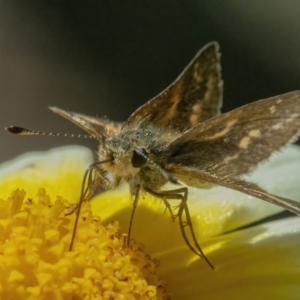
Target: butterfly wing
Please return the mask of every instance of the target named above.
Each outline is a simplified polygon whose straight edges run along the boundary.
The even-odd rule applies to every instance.
[[[195,57],[176,80],[162,92],[135,111],[128,119],[124,126],[132,126],[132,124],[137,124],[142,127],[149,123],[155,126],[161,126],[177,130],[181,132],[219,114],[221,109],[222,99],[223,83],[221,78],[220,55],[218,51],[219,47],[217,43],[214,42],[207,45],[199,51]]]
[[[208,182],[212,185],[217,185],[236,190],[243,193],[263,200],[281,207],[294,213],[300,216],[300,203],[296,201],[277,196],[269,193],[260,187],[256,184],[232,177],[233,176],[224,176],[225,174],[221,176],[210,173],[202,170],[198,170],[194,168],[178,166],[171,166],[170,171],[174,173],[179,180],[190,186],[201,188],[203,187],[203,183],[207,183]]]
[[[185,132],[173,141],[168,147],[166,153],[166,158],[167,166],[182,166],[204,171],[212,175],[221,177],[226,176],[236,176],[245,174],[251,171],[261,162],[267,159],[270,155],[298,137],[300,132],[300,90],[279,96],[255,102],[244,106],[222,115],[206,121],[192,128]]]
[[[81,114],[72,112],[68,112],[64,110],[60,109],[56,107],[50,107],[50,111],[51,110],[56,113],[74,123],[89,133],[89,134],[97,136],[100,135],[115,135],[119,133],[122,127],[122,123],[114,122],[108,120],[103,118],[99,118],[88,116]]]

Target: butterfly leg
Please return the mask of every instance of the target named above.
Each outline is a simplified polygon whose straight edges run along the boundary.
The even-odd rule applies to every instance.
[[[93,170],[90,170],[86,180],[83,180],[82,187],[82,191],[85,186],[86,186],[86,189],[84,190],[84,194],[81,193],[80,200],[83,196],[83,199],[76,203],[74,207],[70,208],[69,212],[65,213],[65,216],[68,216],[76,212],[81,204],[91,198],[95,190],[99,185],[98,180],[97,181],[95,177],[93,180]]]
[[[180,200],[180,203],[178,207],[178,212],[176,216],[173,215],[173,212],[171,215],[179,218],[179,222],[181,233],[185,242],[191,250],[193,252],[204,259],[213,270],[215,268],[205,255],[198,242],[193,227],[192,219],[191,218],[187,203],[188,189],[186,187],[182,188],[168,191],[155,192],[147,188],[146,191],[155,196],[159,198],[163,199],[164,203],[168,203],[167,208],[169,209],[170,205],[168,200]],[[185,227],[188,227],[194,246],[192,245],[187,236]]]
[[[138,203],[140,195],[140,191],[141,187],[138,185],[136,188],[135,197],[133,203],[132,211],[131,214],[130,219],[127,236],[127,246],[129,246],[131,238],[131,233],[133,222],[134,217]],[[163,199],[162,199],[164,202],[168,211],[169,211],[173,220],[177,217],[173,214],[173,212],[171,206],[167,200]]]
[[[130,219],[128,230],[127,239],[127,246],[129,246],[131,237],[131,231],[134,217],[136,209],[138,204],[140,193],[140,189],[141,189],[139,185],[137,186],[136,187],[135,198],[134,198],[132,210],[131,214]]]
[[[169,211],[169,212],[171,216],[172,221],[176,221],[174,220],[176,219],[178,215],[173,213],[173,211],[172,207],[169,202],[168,200],[164,199],[162,199],[166,207],[165,211]]]
[[[100,184],[99,179],[100,181],[101,172],[99,175],[99,171],[100,169],[96,165],[100,163],[95,163],[91,165],[90,165],[88,169],[86,171],[84,175],[81,191],[81,193],[79,201],[75,207],[72,211],[72,212],[67,213],[66,215],[70,215],[72,213],[76,211],[76,216],[74,225],[72,233],[71,242],[70,241],[69,251],[71,251],[73,247],[74,242],[77,228],[80,214],[80,212],[83,202],[84,202],[90,199],[94,193],[96,189]]]

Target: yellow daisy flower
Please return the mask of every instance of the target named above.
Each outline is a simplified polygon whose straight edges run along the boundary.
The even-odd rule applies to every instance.
[[[157,277],[156,270],[158,262],[145,253],[143,247],[137,243],[128,248],[124,247],[125,242],[117,221],[113,222],[108,222],[106,226],[101,225],[101,219],[93,213],[89,203],[84,205],[77,232],[73,251],[69,251],[72,229],[74,225],[75,214],[65,217],[68,205],[77,203],[80,191],[83,171],[92,160],[91,154],[87,149],[80,147],[66,147],[56,149],[47,153],[34,153],[25,155],[0,167],[0,189],[1,193],[0,206],[0,264],[1,268],[0,281],[0,299],[119,299],[169,299],[169,294],[164,282]]]
[[[0,277],[0,299],[169,299],[171,294],[176,299],[263,299],[267,297],[274,299],[298,299],[300,292],[300,258],[299,254],[300,234],[300,219],[296,217],[271,222],[241,230],[236,230],[240,227],[280,211],[277,207],[243,194],[219,187],[207,191],[190,189],[189,205],[198,239],[204,251],[216,268],[212,271],[207,264],[188,249],[181,237],[177,222],[172,222],[161,201],[146,195],[140,200],[133,226],[132,237],[136,241],[130,249],[126,249],[122,232],[126,232],[131,211],[129,192],[125,187],[99,195],[83,207],[73,251],[68,250],[75,215],[64,217],[65,208],[71,203],[76,203],[80,194],[83,173],[93,159],[91,152],[84,148],[75,146],[55,149],[45,153],[30,153],[0,166],[0,228],[1,232],[0,255],[1,272]],[[264,165],[251,175],[251,180],[258,182],[271,192],[295,200],[300,200],[299,176],[300,164],[300,149],[295,146],[290,146],[280,154],[273,156],[268,164]]]

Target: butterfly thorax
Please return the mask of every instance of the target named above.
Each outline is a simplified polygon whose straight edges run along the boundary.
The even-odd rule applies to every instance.
[[[110,159],[113,161],[101,165],[101,171],[99,175],[105,181],[104,188],[109,189],[113,188],[119,185],[122,180],[128,183],[132,192],[136,191],[136,186],[153,190],[158,190],[167,181],[161,170],[164,168],[164,159],[163,154],[167,146],[175,137],[177,133],[163,132],[162,129],[150,126],[147,128],[140,129],[132,128],[124,129],[117,135],[106,138],[104,143],[99,145],[98,154],[98,161]]]

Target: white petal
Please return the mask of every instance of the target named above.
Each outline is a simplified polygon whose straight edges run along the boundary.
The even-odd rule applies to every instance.
[[[80,196],[80,191],[84,172],[93,161],[93,157],[92,153],[88,148],[80,146],[67,146],[52,149],[48,151],[34,152],[30,152],[22,155],[12,160],[0,165],[0,187],[2,191],[1,195],[4,199],[9,196],[11,192],[17,188],[26,189],[27,197],[33,197],[40,187],[45,187],[52,200],[55,200],[57,195],[59,195],[71,201],[77,201]],[[69,178],[69,182],[65,181]]]
[[[196,259],[187,261],[185,256],[181,254],[182,249],[178,249],[177,255],[166,255],[161,258],[163,264],[158,273],[168,284],[176,299],[264,299],[268,297],[272,299],[298,299],[300,292],[300,257],[299,253],[300,243],[300,219],[297,217],[286,220],[274,222],[222,236],[214,238],[211,242],[211,246],[204,248],[208,257],[215,266],[216,270],[210,270],[204,261]]]

